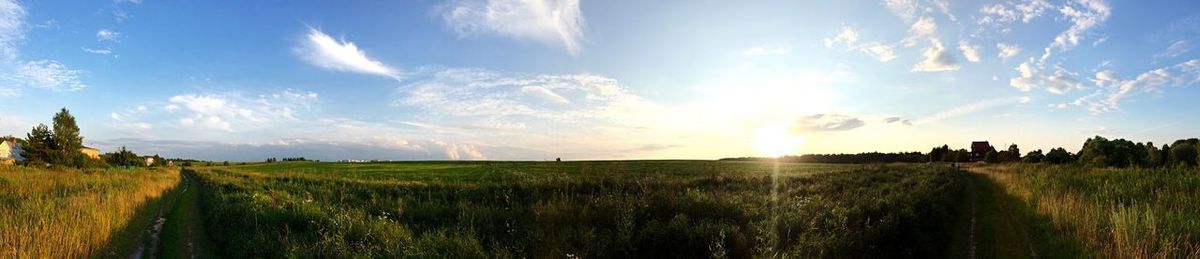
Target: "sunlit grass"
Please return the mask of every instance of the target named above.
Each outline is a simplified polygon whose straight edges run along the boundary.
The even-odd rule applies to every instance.
[[[786,164],[780,165],[778,205],[771,204],[772,165],[768,163],[695,161],[625,161],[619,162],[453,162],[356,164],[283,163],[199,170],[194,173],[205,186],[203,203],[206,208],[208,229],[231,257],[440,257],[463,258],[498,257],[555,257],[610,258],[633,257],[762,257],[787,256],[809,258],[904,254],[931,255],[941,254],[945,221],[950,220],[960,187],[953,172],[937,167]]]
[[[54,171],[12,166],[0,166],[0,258],[71,258],[92,257],[118,251],[111,247],[114,242],[130,240],[113,240],[122,238],[135,239],[138,231],[126,232],[139,209],[156,200],[180,181],[178,171],[168,170],[121,170],[117,169],[86,172],[71,170]],[[117,233],[135,233],[135,236],[122,236]]]
[[[1084,245],[1093,258],[1200,258],[1200,194],[1200,172],[1193,168],[1137,169],[1096,169],[1074,166],[1010,165],[986,168],[989,176],[1007,186],[1009,192],[1028,202],[1039,215],[1048,217],[1063,239],[1075,240]]]

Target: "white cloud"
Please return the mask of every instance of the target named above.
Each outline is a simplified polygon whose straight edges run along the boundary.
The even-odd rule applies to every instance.
[[[1152,70],[1142,73],[1130,80],[1123,80],[1115,79],[1111,72],[1098,73],[1093,81],[1105,82],[1108,87],[1107,98],[1100,102],[1093,102],[1092,110],[1096,112],[1104,112],[1119,109],[1119,103],[1135,90],[1152,91],[1159,91],[1166,86],[1189,86],[1200,82],[1200,60],[1194,59],[1174,65]]]
[[[836,35],[832,37],[824,39],[827,48],[832,48],[838,45],[845,45],[847,48],[860,51],[871,55],[882,62],[886,62],[896,58],[896,54],[894,52],[892,47],[878,42],[868,42],[861,44],[856,44],[860,38],[858,34],[851,26],[843,26],[840,32]]]
[[[87,86],[78,79],[83,72],[69,67],[55,60],[46,59],[34,60],[25,60],[19,57],[19,45],[24,43],[26,30],[26,11],[18,2],[7,0],[0,0],[0,86],[0,97],[14,97],[20,95],[22,88],[39,88],[62,92],[78,90]]]
[[[352,42],[336,40],[328,35],[314,28],[309,28],[309,32],[299,46],[293,49],[293,53],[303,60],[315,66],[336,71],[351,72],[384,76],[399,80],[401,76],[399,71],[369,57]]]
[[[787,46],[781,45],[775,45],[771,46],[758,46],[745,49],[739,52],[743,55],[750,56],[776,56],[789,55],[791,52],[791,48]]]
[[[997,43],[998,57],[1005,59],[1016,56],[1020,53],[1021,49],[1019,45],[1015,44]]]
[[[400,106],[409,106],[439,116],[455,116],[483,118],[499,121],[534,118],[558,121],[572,121],[617,116],[622,112],[636,112],[636,106],[647,102],[643,98],[628,93],[615,79],[589,74],[538,75],[532,76],[511,74],[478,69],[445,69],[432,72],[427,77],[401,87],[405,96],[395,103]]]
[[[898,17],[907,22],[911,21],[921,13],[922,9],[914,0],[882,0],[885,7]]]
[[[317,93],[288,89],[283,91],[267,95],[251,96],[235,93],[182,94],[169,97],[165,102],[154,104],[142,104],[121,112],[114,112],[109,115],[114,121],[124,125],[143,123],[150,125],[159,124],[166,127],[175,127],[185,131],[202,130],[218,130],[226,132],[243,132],[278,126],[299,121],[302,113],[311,112],[311,106],[318,101]],[[162,107],[160,111],[151,107]]]
[[[1032,100],[1028,97],[1021,96],[1017,97],[990,99],[977,101],[954,107],[911,122],[916,125],[921,125],[940,121],[955,118],[993,108],[1003,106],[1026,103]]]
[[[861,127],[866,124],[863,120],[850,116],[838,114],[814,114],[796,119],[790,126],[790,131],[794,133],[830,131],[842,131],[849,130]]]
[[[886,45],[876,42],[869,42],[871,43],[864,44],[858,48],[862,51],[866,52],[875,56],[878,60],[882,62],[886,62],[896,58],[896,55],[893,50],[891,46]]]
[[[95,35],[98,41],[102,41],[119,42],[121,38],[121,33],[107,29],[99,29]]]
[[[1052,51],[1056,49],[1061,52],[1069,50],[1077,46],[1081,38],[1086,37],[1086,33],[1090,30],[1098,26],[1107,20],[1111,13],[1111,8],[1101,0],[1076,0],[1063,5],[1059,8],[1059,12],[1069,21],[1071,22],[1071,26],[1065,31],[1057,35],[1052,43],[1046,48],[1041,60],[1042,63],[1051,55]]]
[[[16,45],[24,40],[25,32],[24,28],[26,13],[25,9],[16,2],[12,0],[0,0],[0,57],[7,59],[15,59],[17,54]]]
[[[8,81],[27,86],[41,88],[56,91],[74,91],[88,87],[79,81],[79,76],[83,71],[71,69],[56,61],[52,60],[37,60],[35,61],[27,61],[17,67],[14,74],[9,75]]]
[[[922,54],[924,58],[923,61],[915,65],[911,70],[915,72],[934,72],[958,70],[960,67],[954,56],[936,39],[931,39],[932,46],[926,48]]]
[[[81,47],[82,51],[94,54],[103,55],[110,55],[113,53],[111,49],[107,48],[99,49],[94,49],[85,47]]]
[[[975,45],[972,45],[968,42],[964,40],[959,40],[959,47],[967,61],[972,62],[980,62],[981,58],[978,49],[979,47]]]
[[[1190,50],[1190,45],[1188,41],[1184,40],[1179,40],[1174,42],[1162,51],[1152,56],[1157,59],[1170,58],[1174,58],[1186,53]]]
[[[957,19],[952,13],[949,6],[950,2],[949,0],[932,0],[932,2],[937,9],[951,21],[957,21]]]
[[[936,33],[937,26],[932,17],[922,17],[911,25],[909,31],[909,36],[901,42],[905,45],[910,47],[925,39],[937,39]]]
[[[532,40],[547,44],[561,44],[571,55],[576,55],[582,50],[581,43],[584,36],[585,21],[581,11],[579,0],[456,0],[444,5],[442,16],[446,23],[461,37],[467,37],[483,33],[488,33],[520,39]]]
[[[1050,74],[1044,74],[1042,70],[1034,65],[1032,58],[1020,64],[1015,69],[1020,73],[1015,77],[1010,80],[1010,85],[1022,91],[1029,91],[1033,89],[1041,87],[1054,94],[1062,94],[1072,90],[1087,88],[1086,84],[1076,79],[1077,75],[1060,66],[1055,66]]]
[[[836,44],[854,45],[858,40],[858,34],[852,27],[848,26],[843,26],[841,31],[836,35],[830,38],[824,39],[826,47],[832,48]]]
[[[571,102],[563,97],[544,87],[535,85],[526,85],[521,88],[521,91],[527,93],[532,94],[548,101],[561,104],[567,104]]]

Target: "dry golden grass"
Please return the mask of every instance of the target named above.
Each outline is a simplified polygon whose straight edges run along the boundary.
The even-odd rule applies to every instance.
[[[92,257],[112,252],[113,234],[129,228],[139,208],[155,201],[178,184],[180,176],[177,170],[164,169],[156,170],[103,170],[90,172],[41,170],[11,166],[0,166],[0,258],[69,258]],[[127,238],[136,239],[136,235]]]
[[[1198,211],[1196,203],[1200,198],[1196,191],[1189,191],[1197,181],[1194,169],[1179,168],[1167,169],[1096,169],[1056,166],[1004,165],[978,168],[992,179],[1006,186],[1008,193],[1028,202],[1037,214],[1048,218],[1062,239],[1078,241],[1093,257],[1104,258],[1200,258],[1200,245],[1195,244],[1197,224],[1193,217]]]

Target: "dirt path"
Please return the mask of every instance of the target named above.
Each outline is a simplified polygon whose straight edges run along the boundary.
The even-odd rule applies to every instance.
[[[203,218],[199,210],[199,193],[204,188],[194,187],[192,176],[184,174],[179,184],[178,190],[164,199],[168,199],[165,204],[158,208],[154,221],[146,227],[132,252],[127,258],[133,259],[150,258],[217,258],[209,248],[213,247],[209,238],[204,231]]]
[[[1037,258],[1038,256],[1032,240],[1030,223],[1033,219],[1028,214],[1023,201],[1007,194],[1003,186],[994,181],[976,168],[966,168],[963,175],[966,179],[967,188],[963,205],[965,215],[956,223],[955,240],[949,256],[956,258]]]
[[[205,189],[193,182],[192,176],[185,174],[184,177],[186,185],[178,201],[167,215],[167,223],[163,229],[163,239],[159,247],[163,258],[215,258],[210,239],[204,228],[203,216],[200,210],[200,193]]]

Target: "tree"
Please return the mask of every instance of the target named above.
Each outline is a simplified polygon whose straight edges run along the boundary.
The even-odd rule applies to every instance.
[[[983,159],[985,163],[997,163],[1001,161],[999,153],[993,150],[991,150],[986,153],[985,154]]]
[[[1050,164],[1063,164],[1072,162],[1072,155],[1063,148],[1059,147],[1060,148],[1055,148],[1050,150],[1045,156],[1044,161]]]
[[[1158,148],[1151,142],[1147,142],[1144,146],[1144,152],[1147,154],[1140,164],[1143,167],[1157,167],[1161,165],[1161,154]]]
[[[107,153],[101,156],[111,165],[126,167],[138,167],[144,164],[144,160],[140,159],[138,155],[132,152],[127,150],[123,145],[117,152]]]
[[[1189,166],[1196,166],[1198,157],[1200,154],[1200,150],[1197,149],[1197,139],[1193,138],[1194,139],[1178,140],[1171,144],[1169,158],[1171,165],[1177,165],[1181,164]]]
[[[1015,144],[1011,144],[1006,151],[1007,151],[1007,157],[1002,157],[1003,160],[1007,162],[1016,162],[1021,160],[1021,155],[1019,147]]]
[[[1032,151],[1023,157],[1022,162],[1027,163],[1041,163],[1045,156],[1042,150],[1038,150]]]
[[[928,155],[928,162],[936,162],[945,161],[945,155],[950,152],[948,145],[944,145],[942,146],[933,148]]]
[[[23,155],[29,164],[34,165],[38,165],[55,162],[55,151],[57,147],[53,134],[45,124],[40,124],[32,129],[30,133],[27,134],[26,143],[22,148]]]
[[[52,162],[73,166],[81,166],[84,158],[80,150],[82,147],[83,140],[80,134],[80,130],[74,117],[70,113],[64,106],[53,118],[53,137],[58,146],[54,149],[59,159]]]

